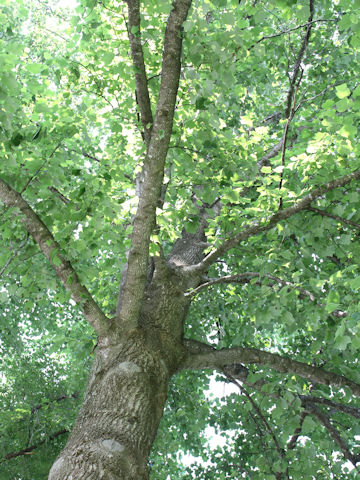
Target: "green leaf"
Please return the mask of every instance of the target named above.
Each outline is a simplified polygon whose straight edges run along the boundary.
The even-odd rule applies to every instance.
[[[356,98],[360,96],[360,85],[358,85],[353,91],[353,97]]]
[[[360,289],[360,276],[359,276],[354,279],[350,280],[349,281],[350,288],[356,290]]]
[[[185,223],[185,229],[187,232],[192,234],[196,232],[199,226],[199,224],[197,220],[192,220]]]
[[[33,64],[28,64],[24,67],[30,72],[36,74],[40,73],[44,68],[45,67],[41,64],[37,63],[31,63]]]
[[[306,435],[310,433],[316,428],[316,424],[314,420],[310,417],[312,416],[307,415],[304,420],[302,427],[302,434]]]
[[[342,351],[346,349],[349,343],[351,343],[351,339],[348,335],[344,335],[346,336],[338,337],[336,340],[334,344],[334,347],[339,350]]]
[[[343,84],[336,86],[335,91],[336,89],[336,94],[338,98],[342,99],[349,96],[351,92],[348,87],[346,83],[343,83]]]
[[[107,52],[102,55],[102,59],[106,65],[107,65],[111,64],[113,60],[115,55],[111,52]]]

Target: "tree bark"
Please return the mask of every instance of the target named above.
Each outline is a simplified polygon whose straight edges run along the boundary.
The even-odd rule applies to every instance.
[[[143,480],[148,479],[147,463],[150,449],[155,437],[166,399],[167,386],[170,374],[168,367],[160,352],[154,348],[140,329],[133,329],[119,344],[103,346],[98,349],[84,401],[79,416],[65,448],[50,471],[49,480],[83,480]]]
[[[49,476],[49,480],[148,480],[148,457],[163,413],[169,380],[183,362],[186,354],[182,339],[183,325],[190,302],[190,298],[183,293],[200,280],[194,277],[189,285],[189,280],[179,277],[174,269],[168,266],[163,259],[155,262],[155,269],[152,281],[146,290],[140,316],[139,326],[124,333],[116,329],[111,334],[100,338],[84,401],[77,420],[66,446],[52,467]]]

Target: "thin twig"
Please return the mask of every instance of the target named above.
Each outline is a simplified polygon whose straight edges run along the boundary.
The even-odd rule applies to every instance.
[[[288,118],[290,116],[293,99],[293,94],[297,79],[299,73],[302,60],[309,42],[313,22],[314,6],[314,0],[310,0],[309,3],[310,14],[308,20],[305,35],[302,42],[294,67],[287,98],[287,106],[285,112],[285,118]]]
[[[300,435],[302,430],[302,426],[305,419],[308,414],[306,413],[308,412],[302,412],[300,417],[299,426],[295,429],[294,433],[288,442],[287,447],[288,450],[290,450],[294,449],[297,441]]]
[[[336,22],[339,20],[337,19],[317,19],[309,22],[309,21],[296,27],[294,27],[290,29],[276,33],[276,34],[264,36],[258,40],[252,45],[247,49],[250,50],[256,46],[256,45],[264,40],[278,37],[292,32],[316,23],[325,22]]]
[[[291,282],[286,281],[278,277],[268,274],[261,274],[258,272],[245,272],[240,274],[230,275],[217,278],[212,278],[204,277],[204,282],[197,287],[185,293],[185,296],[194,296],[204,289],[217,284],[229,284],[233,283],[238,284],[244,284],[249,283],[252,279],[256,278],[260,279],[256,284],[262,286],[261,279],[268,279],[274,283],[269,282],[264,285],[271,287],[275,287],[277,285],[283,287],[288,287],[299,292],[298,297],[302,299],[307,297],[319,307],[324,307],[324,304],[318,302],[314,296],[310,291],[298,286]],[[335,310],[329,313],[337,318],[343,318],[347,316],[348,312],[339,310]]]
[[[27,189],[31,182],[35,179],[42,169],[48,162],[53,156],[62,143],[60,142],[59,142],[52,152],[48,158],[46,158],[42,164],[27,182],[20,192],[20,195]]]
[[[283,452],[274,433],[273,432],[268,422],[262,414],[260,409],[245,388],[231,375],[225,371],[223,371],[224,375],[234,384],[238,387],[240,391],[244,394],[251,404],[268,431],[271,436],[273,440],[277,450],[280,456],[283,457]]]
[[[35,454],[34,450],[45,443],[46,442],[54,439],[64,434],[69,432],[69,430],[67,429],[63,429],[61,430],[56,432],[50,435],[46,438],[35,444],[31,446],[19,451],[6,454],[0,462],[1,463],[2,463],[16,457],[26,455]]]
[[[302,79],[303,74],[303,70],[301,68],[301,73],[299,81],[297,83],[295,91],[289,116],[288,116],[284,130],[283,138],[282,142],[281,163],[282,168],[280,178],[279,186],[279,190],[283,189],[282,188],[284,175],[285,164],[286,146],[288,133],[290,124],[294,116],[295,112],[295,105],[297,93]],[[279,209],[282,209],[283,200],[281,195],[279,203]]]
[[[187,293],[188,296],[193,296],[197,294],[202,290],[216,284],[227,283],[249,283],[253,278],[268,279],[275,283],[269,286],[272,286],[277,284],[282,286],[282,287],[286,286],[299,290],[299,292],[305,296],[309,297],[311,301],[315,301],[315,298],[311,292],[298,286],[293,283],[284,280],[278,277],[268,274],[261,274],[258,272],[243,272],[245,273],[234,275],[230,275],[217,278],[206,278],[206,282],[201,284],[201,285]]]
[[[65,204],[71,203],[70,202],[70,200],[62,194],[59,190],[52,186],[49,186],[48,189],[50,191],[53,193],[55,193],[61,201]]]
[[[27,233],[26,239],[21,243],[19,247],[13,254],[1,269],[0,272],[0,278],[2,275],[6,269],[16,257],[23,248],[24,248],[28,241],[30,236]]]
[[[308,209],[310,211],[320,215],[323,216],[333,219],[341,223],[348,225],[353,228],[360,230],[360,224],[357,223],[343,218],[337,215],[331,214],[323,210],[313,207],[310,206]]]
[[[351,462],[356,470],[360,473],[360,468],[358,468],[356,464],[360,461],[360,455],[356,456],[351,454],[350,450],[345,441],[341,436],[336,428],[332,424],[327,416],[318,408],[312,404],[307,405],[307,409],[310,414],[314,416],[321,422],[335,442],[339,447],[343,454],[346,459]]]

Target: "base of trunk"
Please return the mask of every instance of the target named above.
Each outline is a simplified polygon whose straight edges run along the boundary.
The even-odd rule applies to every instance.
[[[98,348],[85,398],[76,423],[66,446],[52,467],[49,476],[49,480],[148,480],[148,458],[163,412],[166,399],[169,376],[168,369],[158,350],[150,347],[139,330],[135,331],[116,346]]]

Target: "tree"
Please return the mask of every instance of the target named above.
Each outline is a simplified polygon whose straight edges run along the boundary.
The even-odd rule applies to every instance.
[[[49,473],[50,480],[179,478],[240,478],[262,479],[357,478],[360,456],[357,445],[360,386],[358,363],[360,319],[359,302],[359,189],[360,167],[358,142],[360,90],[357,80],[360,41],[359,0],[330,2],[282,0],[269,2],[224,0],[98,1],[82,0],[72,14],[47,2],[5,2],[2,7],[0,118],[2,159],[0,176],[2,341],[4,373],[1,398],[4,406],[17,403],[4,414],[3,467],[10,478],[46,478],[47,463],[36,458],[37,448],[54,454],[71,428],[71,433]],[[211,403],[204,395],[210,373],[215,370],[219,378],[235,385],[239,393]],[[202,432],[206,424],[226,433],[229,443],[208,454]],[[212,462],[186,467],[176,463],[178,449],[210,458]],[[93,356],[87,388],[75,423],[71,401],[77,403]],[[12,470],[11,462],[22,457],[23,471]],[[19,425],[26,423],[29,433],[18,435]],[[15,448],[7,449],[12,436]]]

